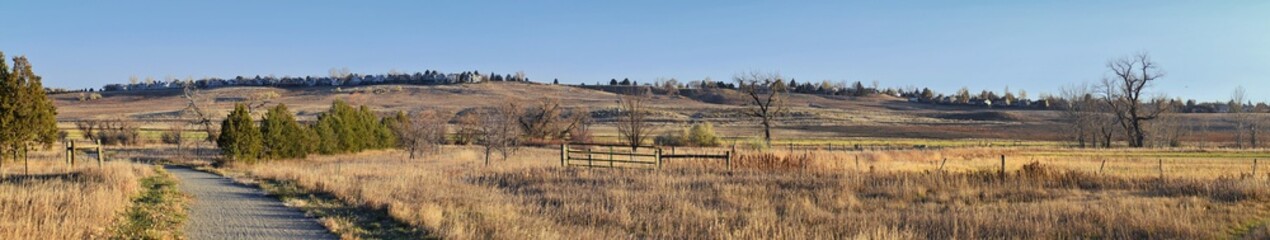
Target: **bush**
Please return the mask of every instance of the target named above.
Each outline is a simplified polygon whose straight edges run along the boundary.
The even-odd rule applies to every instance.
[[[164,132],[160,136],[162,143],[167,144],[179,145],[182,144],[184,130],[182,128],[174,126],[174,127]]]
[[[217,145],[221,150],[224,157],[223,161],[232,162],[242,162],[251,163],[258,159],[261,155],[263,147],[263,141],[261,133],[250,116],[250,112],[244,104],[239,103],[229,115],[222,123],[221,133],[217,141]]]
[[[136,124],[133,122],[125,120],[116,120],[114,121],[104,121],[99,123],[96,135],[96,139],[101,141],[102,144],[109,145],[136,145],[141,143],[140,138],[139,130]]]
[[[720,141],[715,132],[711,124],[708,123],[694,124],[694,125],[681,131],[668,131],[654,138],[654,143],[661,146],[688,146],[711,147],[716,147],[720,145]]]
[[[396,146],[397,137],[388,126],[394,125],[392,118],[379,118],[365,106],[355,108],[340,100],[336,100],[328,111],[319,116],[317,122],[313,127],[318,139],[316,151],[323,154],[350,153],[366,150],[390,148]]]
[[[695,124],[689,129],[685,139],[690,145],[705,147],[715,147],[720,145],[720,141],[710,123],[703,123],[699,124]]]
[[[684,135],[681,131],[675,131],[671,130],[659,135],[654,138],[654,144],[661,146],[686,146],[687,141]]]

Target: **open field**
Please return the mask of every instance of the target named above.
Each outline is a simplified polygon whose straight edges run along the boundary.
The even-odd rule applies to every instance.
[[[968,138],[1052,141],[1062,137],[1052,133],[1060,127],[1053,120],[1058,114],[1052,111],[1018,110],[996,110],[911,103],[897,97],[879,96],[851,98],[802,94],[791,94],[788,100],[791,116],[782,120],[775,131],[777,135],[824,139],[857,137],[862,138],[962,139]],[[327,87],[288,89],[265,87],[236,87],[205,90],[201,103],[216,120],[225,116],[235,103],[246,102],[269,105],[284,103],[303,121],[310,121],[326,109],[333,100],[341,99],[355,105],[365,105],[383,114],[399,111],[414,111],[429,109],[457,112],[476,107],[492,106],[508,101],[531,105],[547,99],[556,99],[566,108],[583,108],[593,112],[599,124],[597,134],[612,136],[613,132],[606,130],[612,120],[599,113],[616,109],[619,95],[601,91],[567,86],[503,82],[495,83],[431,86],[395,85],[366,86],[355,89],[379,89],[383,91],[360,91]],[[53,95],[53,100],[59,108],[58,120],[64,122],[60,127],[69,130],[75,128],[70,122],[91,119],[105,120],[126,119],[139,121],[143,129],[165,130],[170,122],[190,119],[190,113],[183,110],[187,104],[178,90],[121,94],[105,93],[102,99],[80,102],[74,94]],[[723,136],[744,138],[756,136],[753,122],[737,113],[745,99],[733,90],[719,90],[718,99],[687,96],[654,95],[650,101],[657,124],[668,130],[696,121],[711,121]],[[268,93],[277,93],[275,97],[253,101],[244,100]]]
[[[529,148],[509,159],[482,166],[477,148],[447,147],[441,155],[408,161],[400,152],[377,152],[264,163],[233,168],[259,178],[295,182],[299,187],[331,194],[351,204],[386,210],[392,217],[445,238],[773,238],[1013,238],[1038,236],[1045,238],[1219,238],[1228,237],[1263,238],[1270,235],[1270,175],[1248,176],[1250,161],[1189,162],[1178,159],[1166,166],[1165,178],[1159,178],[1155,160],[1110,159],[1103,175],[1097,173],[1101,159],[1079,156],[1028,156],[1029,152],[1068,152],[1063,149],[1029,150],[983,148],[913,151],[861,152],[771,151],[779,160],[745,157],[756,153],[743,153],[733,170],[726,170],[718,163],[670,162],[663,170],[629,170],[560,168],[558,150]],[[1008,156],[1006,181],[997,177],[1000,154]],[[941,158],[949,158],[945,173],[936,172]]]
[[[860,238],[864,239],[961,238],[1266,238],[1270,231],[1270,166],[1253,173],[1253,160],[1270,158],[1269,151],[1227,149],[1230,131],[1215,115],[1187,114],[1185,120],[1204,124],[1206,132],[1185,137],[1187,147],[1168,149],[1069,149],[1057,111],[993,109],[918,104],[887,96],[850,98],[795,94],[790,96],[791,115],[775,127],[773,146],[763,149],[755,121],[738,114],[736,99],[704,100],[688,96],[651,95],[654,135],[679,130],[695,122],[712,122],[726,148],[676,148],[676,153],[720,153],[738,147],[731,169],[714,160],[672,160],[659,170],[561,168],[558,148],[525,148],[511,157],[484,167],[480,149],[470,146],[445,146],[441,154],[410,160],[400,151],[382,151],[230,166],[222,171],[260,179],[290,204],[316,213],[323,225],[344,237],[419,236],[460,239],[595,238]],[[568,108],[588,109],[596,122],[591,129],[595,142],[618,142],[613,116],[617,94],[567,86],[515,83],[492,83],[436,86],[370,86],[357,89],[240,87],[206,90],[206,107],[215,118],[224,117],[232,105],[260,93],[277,92],[276,98],[254,102],[266,107],[285,102],[301,121],[312,121],[336,99],[370,107],[380,114],[429,109],[457,112],[513,101],[528,104],[555,98]],[[143,145],[113,148],[113,156],[122,159],[208,164],[218,153],[213,145],[197,141],[180,148],[159,143],[159,135],[171,125],[191,120],[178,93],[157,91],[79,102],[62,95],[54,98],[62,111],[60,126],[73,140],[80,137],[72,122],[89,119],[138,121]],[[204,134],[187,125],[187,140],[201,139]],[[1006,178],[999,176],[1004,155]],[[384,224],[382,214],[396,222]],[[451,134],[458,123],[451,118]],[[359,214],[368,210],[381,214]]]
[[[122,216],[132,205],[133,198],[142,190],[141,179],[154,175],[154,170],[143,165],[121,162],[109,162],[100,167],[95,164],[84,164],[72,169],[51,152],[33,153],[30,165],[30,175],[23,175],[23,165],[19,162],[7,162],[1,170],[6,174],[0,185],[0,220],[0,239],[97,239],[112,236],[115,225],[125,221]]]

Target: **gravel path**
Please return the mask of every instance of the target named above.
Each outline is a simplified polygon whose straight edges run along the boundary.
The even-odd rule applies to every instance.
[[[287,207],[277,199],[268,196],[260,189],[239,184],[220,176],[182,167],[166,167],[169,172],[181,179],[180,189],[193,198],[189,211],[189,219],[184,230],[188,238],[193,240],[206,239],[338,239],[314,219],[304,215],[301,211]]]

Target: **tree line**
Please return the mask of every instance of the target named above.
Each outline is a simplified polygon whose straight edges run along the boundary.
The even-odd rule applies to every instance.
[[[251,163],[261,160],[296,158],[302,158],[310,154],[329,154],[352,153],[366,150],[383,149],[397,146],[397,136],[390,127],[395,125],[396,118],[379,118],[365,106],[355,108],[340,100],[335,100],[328,111],[319,115],[317,121],[308,125],[299,123],[284,103],[268,109],[259,123],[253,120],[251,111],[246,104],[238,103],[221,124],[221,130],[216,139],[217,146],[221,149],[224,163]]]
[[[1142,53],[1109,61],[1106,66],[1112,74],[1095,84],[1081,83],[1062,88],[1055,102],[1059,103],[1062,119],[1070,129],[1069,139],[1078,147],[1095,147],[1110,148],[1117,142],[1124,142],[1131,147],[1182,147],[1182,139],[1194,134],[1216,122],[1230,123],[1235,147],[1260,147],[1260,131],[1267,120],[1255,113],[1270,112],[1265,104],[1252,104],[1245,96],[1245,90],[1240,86],[1232,93],[1231,100],[1226,104],[1207,105],[1213,109],[1202,110],[1206,104],[1197,104],[1193,99],[1185,102],[1178,99],[1170,99],[1163,94],[1147,95],[1147,91],[1156,80],[1164,76],[1163,72],[1148,54]],[[1200,119],[1182,120],[1181,113],[1223,113],[1222,117],[1210,120]]]

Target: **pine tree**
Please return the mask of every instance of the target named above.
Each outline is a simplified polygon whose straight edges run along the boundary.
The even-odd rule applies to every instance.
[[[263,147],[261,131],[256,127],[245,104],[238,103],[235,108],[222,123],[222,128],[217,143],[226,161],[234,162],[253,163],[260,158]]]
[[[22,56],[13,58],[14,66],[11,73],[6,63],[2,52],[0,52],[0,153],[4,156],[14,156],[6,153],[15,153],[32,143],[41,144],[46,148],[51,146],[57,136],[56,117],[56,108],[46,94],[41,82],[42,78],[34,73],[28,60]]]
[[[299,158],[304,158],[313,149],[310,147],[314,137],[312,132],[297,122],[292,114],[287,108],[285,104],[280,104],[268,110],[262,121],[260,130],[263,136],[264,144],[264,156],[270,159]]]
[[[0,163],[3,163],[6,156],[13,156],[7,153],[11,150],[15,149],[10,147],[18,143],[17,136],[20,130],[15,128],[17,119],[17,104],[18,84],[10,72],[6,61],[2,52],[0,52]]]

